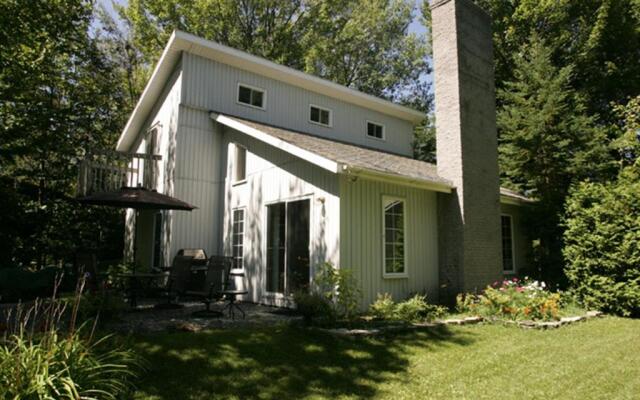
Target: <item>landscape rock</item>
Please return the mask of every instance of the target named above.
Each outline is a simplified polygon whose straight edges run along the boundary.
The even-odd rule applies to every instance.
[[[593,318],[602,316],[604,314],[600,311],[589,311],[586,313],[586,317],[589,318]]]

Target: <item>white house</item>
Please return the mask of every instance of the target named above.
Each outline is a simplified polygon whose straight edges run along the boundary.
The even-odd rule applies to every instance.
[[[315,265],[328,261],[341,268],[352,268],[362,289],[364,307],[375,299],[377,293],[387,292],[399,299],[416,292],[426,292],[431,298],[479,288],[526,265],[528,244],[522,232],[521,209],[529,201],[523,196],[499,188],[490,19],[469,0],[446,0],[433,3],[433,25],[438,166],[412,159],[413,126],[424,119],[425,114],[183,32],[174,31],[117,144],[117,151],[159,154],[162,158],[156,190],[198,206],[193,212],[141,212],[136,223],[137,260],[146,265],[168,264],[180,248],[204,248],[208,254],[233,255],[246,273],[247,301],[283,305],[292,293],[312,281]],[[130,231],[127,246],[133,247]],[[131,223],[133,211],[126,216]]]

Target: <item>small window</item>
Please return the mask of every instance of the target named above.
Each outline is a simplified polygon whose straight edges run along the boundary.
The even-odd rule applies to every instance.
[[[309,121],[313,123],[325,126],[332,126],[331,114],[331,110],[320,107],[314,105],[310,105],[310,110]]]
[[[265,94],[264,90],[253,87],[247,86],[248,85],[239,84],[238,89],[238,102],[242,104],[257,108],[264,109]]]
[[[501,218],[502,247],[502,252],[503,272],[515,272],[514,262],[513,233],[512,217],[509,215],[502,215]]]
[[[383,140],[385,139],[384,134],[384,125],[378,124],[373,122],[367,121],[367,136],[377,139]]]
[[[245,214],[244,209],[235,209],[233,212],[232,247],[232,255],[235,262],[234,264],[235,268],[243,268],[243,246],[244,236]]]
[[[406,276],[406,264],[405,260],[406,256],[405,223],[405,201],[397,198],[384,198],[383,199],[383,250],[384,276]]]
[[[241,182],[246,180],[246,148],[240,145],[236,144],[234,146],[233,171],[233,182]]]

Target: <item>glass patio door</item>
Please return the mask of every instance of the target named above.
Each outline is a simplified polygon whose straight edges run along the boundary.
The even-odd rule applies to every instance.
[[[266,288],[267,292],[289,295],[298,290],[303,290],[308,287],[310,279],[310,254],[309,247],[310,225],[310,200],[305,200],[279,203],[267,206],[267,271]]]

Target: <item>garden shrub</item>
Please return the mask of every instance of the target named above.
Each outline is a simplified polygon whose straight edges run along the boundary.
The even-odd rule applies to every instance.
[[[62,301],[56,298],[56,285],[52,297],[44,302],[37,300],[33,306],[25,310],[20,304],[7,319],[4,335],[0,339],[0,399],[117,399],[129,394],[133,387],[133,383],[142,367],[142,361],[130,350],[116,343],[113,337],[107,336],[94,340],[95,333],[90,320],[86,321],[77,329],[79,310],[84,281],[79,284],[73,301]]]
[[[54,267],[48,267],[37,271],[33,271],[20,267],[12,267],[8,268],[0,268],[0,301],[5,302],[14,302],[31,300],[40,297],[47,297],[51,295],[56,277],[60,270]]]
[[[361,297],[361,292],[357,280],[354,278],[351,270],[343,268],[335,268],[331,263],[327,262],[320,265],[317,269],[314,282],[316,290],[333,305],[336,316],[342,318],[349,320],[354,318],[357,314]]]
[[[94,292],[84,294],[81,299],[78,312],[81,320],[85,320],[94,318],[98,318],[101,320],[110,320],[116,317],[128,309],[128,306],[121,296],[109,290],[101,290]]]
[[[377,296],[377,300],[370,305],[369,311],[374,317],[385,320],[409,322],[413,322],[430,321],[445,315],[447,311],[446,307],[430,304],[426,301],[426,296],[418,294],[402,302],[395,303],[390,294],[386,293]]]
[[[316,292],[302,291],[297,291],[292,295],[298,311],[303,317],[306,324],[311,324],[319,321],[330,322],[335,319],[335,313],[331,303],[327,299],[326,297]]]
[[[375,317],[380,319],[387,320],[391,320],[395,318],[395,313],[396,305],[391,295],[387,293],[382,294],[378,294],[375,302],[370,305],[369,310],[370,314]]]
[[[569,280],[573,292],[585,307],[625,316],[640,316],[640,182],[639,175],[634,179],[623,179],[617,183],[607,184],[586,182],[579,185],[572,192],[567,202],[564,241],[565,272]]]
[[[517,277],[513,279],[495,283],[487,287],[482,294],[461,294],[457,296],[457,310],[462,313],[468,313],[485,317],[505,318],[509,319],[556,320],[560,318],[561,297],[559,293],[554,293],[547,291],[544,282],[532,281],[526,278],[521,282]]]
[[[626,316],[640,317],[640,96],[628,100],[626,105],[615,106],[613,109],[621,123],[619,127],[621,131],[612,146],[620,155],[620,168],[616,181],[603,183],[585,182],[573,187],[566,204],[564,241],[565,245],[563,252],[566,262],[565,271],[574,294],[586,307]]]

